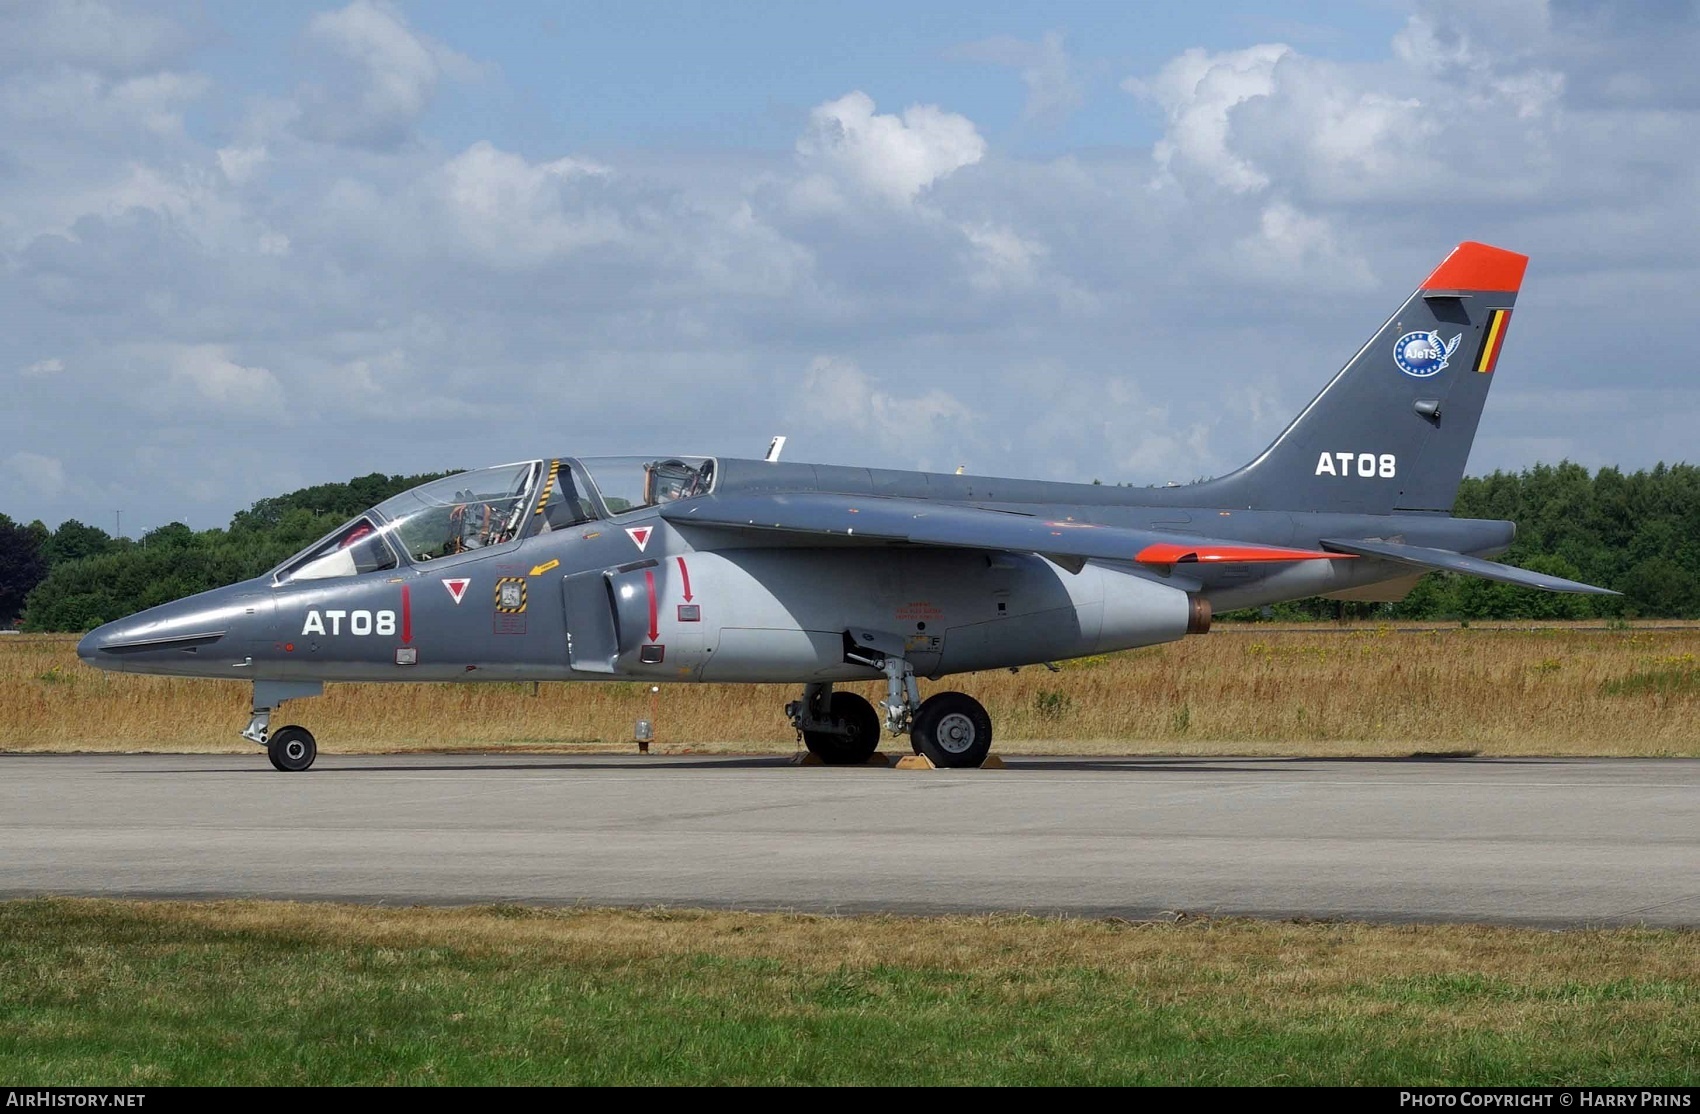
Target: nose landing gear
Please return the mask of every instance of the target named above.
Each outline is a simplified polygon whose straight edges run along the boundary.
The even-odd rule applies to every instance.
[[[317,756],[316,740],[308,730],[297,725],[288,725],[271,733],[269,726],[271,714],[287,700],[320,696],[324,690],[322,682],[293,682],[257,681],[254,685],[251,720],[240,736],[266,748],[269,761],[278,771],[293,772],[304,771],[312,766]]]

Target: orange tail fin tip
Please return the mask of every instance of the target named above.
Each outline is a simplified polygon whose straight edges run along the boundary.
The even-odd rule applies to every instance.
[[[1422,290],[1518,292],[1528,261],[1528,256],[1473,241],[1467,241],[1458,245],[1424,282]]]

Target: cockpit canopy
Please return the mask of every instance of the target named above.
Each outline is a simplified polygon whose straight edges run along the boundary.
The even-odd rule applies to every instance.
[[[414,566],[514,541],[531,534],[547,532],[707,493],[714,480],[714,459],[701,457],[606,457],[602,458],[536,460],[460,473],[408,490],[384,502],[296,555],[274,571],[276,582],[333,578],[397,568],[399,553]]]
[[[543,472],[543,461],[533,461],[461,473],[417,487],[387,500],[376,508],[411,561],[421,563],[510,541],[519,535],[524,516]]]
[[[587,472],[598,493],[607,514],[613,516],[659,504],[707,494],[714,483],[714,459],[701,457],[633,457],[585,457],[577,461]]]

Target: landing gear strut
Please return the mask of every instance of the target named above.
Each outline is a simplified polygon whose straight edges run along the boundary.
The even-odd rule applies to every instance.
[[[308,730],[295,724],[270,732],[271,714],[287,700],[320,696],[323,691],[323,682],[295,682],[257,681],[254,685],[251,720],[240,736],[265,748],[272,766],[280,771],[297,772],[306,770],[314,763],[317,753],[316,739]]]

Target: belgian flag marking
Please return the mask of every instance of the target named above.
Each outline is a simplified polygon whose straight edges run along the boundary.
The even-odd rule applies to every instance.
[[[1494,370],[1512,311],[1508,309],[1492,309],[1485,331],[1485,338],[1475,368],[1477,373],[1490,373]]]

